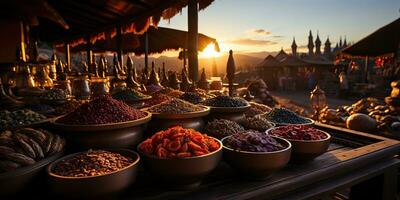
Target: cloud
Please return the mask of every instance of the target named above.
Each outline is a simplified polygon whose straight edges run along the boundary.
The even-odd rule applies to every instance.
[[[271,33],[271,32],[264,29],[253,29],[246,32],[258,35],[270,35]]]
[[[254,46],[269,45],[273,45],[278,43],[273,41],[267,40],[258,39],[244,38],[236,38],[238,39],[228,40],[227,42],[232,44],[241,45]]]
[[[279,35],[274,35],[270,37],[277,38],[283,38],[285,36]]]

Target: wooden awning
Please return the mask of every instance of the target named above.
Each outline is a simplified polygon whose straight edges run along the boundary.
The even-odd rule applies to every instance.
[[[303,67],[308,65],[309,64],[299,58],[295,56],[289,55],[288,56],[280,61],[281,65],[288,67]]]
[[[374,32],[356,43],[348,47],[341,51],[342,54],[346,56],[357,56],[364,57],[366,56],[373,57],[391,54],[394,55],[397,51],[399,47],[400,43],[400,17],[398,19],[379,29]]]
[[[159,21],[162,19],[168,20],[181,11],[184,7],[188,5],[188,0],[84,0],[80,1],[70,0],[47,0],[48,4],[52,6],[63,18],[69,26],[68,30],[53,25],[55,24],[49,20],[41,20],[40,25],[36,29],[39,37],[43,40],[51,42],[58,41],[63,41],[67,38],[72,44],[89,35],[91,40],[96,40],[97,37],[105,32],[111,31],[119,25],[124,33],[129,30],[136,34],[143,34],[151,24],[157,26]],[[200,10],[205,8],[211,4],[214,0],[198,0]],[[28,0],[19,0],[22,1],[30,1]]]
[[[187,39],[188,35],[187,31],[180,30],[161,27],[150,26],[147,31],[148,37],[149,50],[149,54],[160,53],[167,50],[172,50],[187,49]],[[145,34],[138,35],[131,32],[122,33],[122,38],[121,46],[123,53],[135,53],[136,55],[140,55],[144,54],[145,48],[144,46],[145,42]],[[117,51],[116,33],[110,32],[96,38],[98,39],[92,43],[91,46],[92,51],[98,53],[109,51]],[[198,43],[198,50],[203,51],[209,44],[214,43],[216,48],[215,50],[219,51],[218,43],[215,39],[200,33],[199,32]],[[75,52],[86,51],[87,49],[85,40],[83,40],[76,45],[72,44],[70,48],[70,52]],[[63,44],[56,46],[58,51],[65,51]]]

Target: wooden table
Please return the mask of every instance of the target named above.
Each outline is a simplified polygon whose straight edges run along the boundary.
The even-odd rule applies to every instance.
[[[331,133],[333,138],[328,152],[320,156],[311,162],[302,164],[290,164],[283,169],[270,176],[267,180],[261,181],[246,180],[238,176],[224,161],[206,178],[198,189],[191,191],[171,191],[158,184],[158,181],[142,169],[135,184],[131,186],[123,192],[108,198],[109,199],[143,199],[147,200],[160,199],[253,199],[329,199],[335,192],[348,188],[352,188],[350,193],[351,199],[370,199],[377,200],[381,199],[388,200],[395,199],[397,191],[397,175],[400,162],[395,156],[400,150],[400,142],[382,137],[323,124],[316,124],[317,127]],[[43,199],[62,199],[52,195],[40,182],[33,187],[21,193],[30,196],[39,196]]]
[[[143,174],[133,187],[122,194],[122,199],[297,199],[320,198],[325,199],[335,192],[344,188],[353,187],[351,193],[352,199],[371,199],[395,199],[397,187],[397,172],[400,162],[395,156],[400,150],[400,142],[382,137],[317,123],[318,128],[325,130],[334,136],[328,152],[311,162],[303,164],[290,164],[285,168],[274,174],[268,179],[264,181],[252,181],[237,177],[235,172],[223,162],[217,169],[204,180],[202,185],[196,191],[176,192],[160,189],[155,180]],[[377,186],[366,184],[365,180],[372,180]]]

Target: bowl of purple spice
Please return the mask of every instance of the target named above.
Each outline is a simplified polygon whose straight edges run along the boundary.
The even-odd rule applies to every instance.
[[[133,108],[121,101],[114,99],[109,95],[104,95],[96,98],[91,101],[81,105],[72,112],[57,118],[52,123],[53,128],[57,130],[78,147],[89,148],[126,148],[135,146],[142,140],[146,124],[151,120],[151,113]]]
[[[251,130],[247,130],[226,137],[222,139],[224,160],[233,168],[238,171],[242,175],[251,179],[262,180],[269,177],[274,172],[286,166],[290,159],[291,153],[291,143],[285,139],[268,135],[262,132]]]

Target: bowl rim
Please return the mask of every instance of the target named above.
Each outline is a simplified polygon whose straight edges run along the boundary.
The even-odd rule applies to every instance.
[[[202,117],[208,115],[210,112],[210,107],[202,105],[196,105],[203,108],[203,110],[199,111],[190,112],[178,114],[166,113],[157,113],[149,111],[152,107],[156,106],[158,105],[154,105],[150,107],[143,108],[140,110],[145,111],[151,113],[154,118],[165,119],[180,119],[195,118]]]
[[[311,143],[320,142],[329,141],[332,137],[328,132],[315,128],[313,128],[321,132],[327,136],[326,138],[318,140],[303,140],[293,139],[285,138],[281,136],[271,135],[270,132],[281,127],[287,127],[285,126],[281,126],[279,127],[273,127],[265,131],[266,134],[277,137],[286,139],[287,140],[293,142],[298,142]],[[299,124],[294,125],[294,124],[292,125],[286,125],[289,126],[299,126]]]
[[[60,123],[56,121],[63,117],[66,115],[64,115],[54,118],[50,121],[52,125],[56,127],[58,129],[63,129],[66,131],[81,131],[79,132],[85,131],[89,131],[87,132],[94,131],[103,131],[115,129],[126,128],[143,124],[148,122],[151,120],[152,114],[149,112],[141,110],[141,112],[143,112],[147,114],[146,116],[135,120],[121,122],[113,123],[102,124],[82,125],[70,124]]]
[[[63,150],[38,161],[31,165],[25,166],[23,166],[11,171],[0,173],[0,180],[6,178],[8,178],[18,176],[22,176],[40,168],[46,167],[47,166],[59,158],[64,154],[65,150],[64,148]]]
[[[75,153],[64,156],[56,160],[49,164],[46,168],[47,175],[53,177],[60,179],[65,179],[69,180],[98,178],[99,177],[111,175],[116,173],[121,172],[130,168],[138,165],[141,159],[139,154],[133,150],[121,148],[119,149],[95,149],[98,150],[102,150],[109,151],[114,153],[127,152],[132,153],[136,155],[137,159],[132,162],[132,163],[125,167],[116,171],[110,172],[110,173],[92,176],[74,177],[58,175],[52,172],[53,168],[60,162],[64,160],[80,154],[82,154],[88,151],[88,150]]]
[[[239,153],[249,154],[256,155],[262,155],[275,154],[280,153],[291,150],[292,146],[291,142],[284,138],[274,136],[270,136],[273,137],[275,139],[281,140],[285,142],[287,145],[287,147],[283,149],[277,151],[267,152],[258,152],[242,151],[233,149],[228,147],[224,145],[223,146],[224,149],[234,152]],[[232,136],[232,135],[228,136],[227,136],[221,139],[221,143],[223,144],[223,141],[228,138]]]
[[[209,137],[213,139],[218,142],[220,146],[219,147],[218,149],[214,151],[204,155],[198,156],[189,157],[181,158],[160,158],[156,156],[150,155],[148,155],[142,152],[139,147],[144,143],[147,139],[142,142],[138,145],[137,146],[137,150],[138,152],[146,157],[154,159],[163,160],[189,160],[199,158],[210,156],[217,153],[221,151],[223,147],[223,145],[221,141],[214,137],[213,137],[206,135]]]

